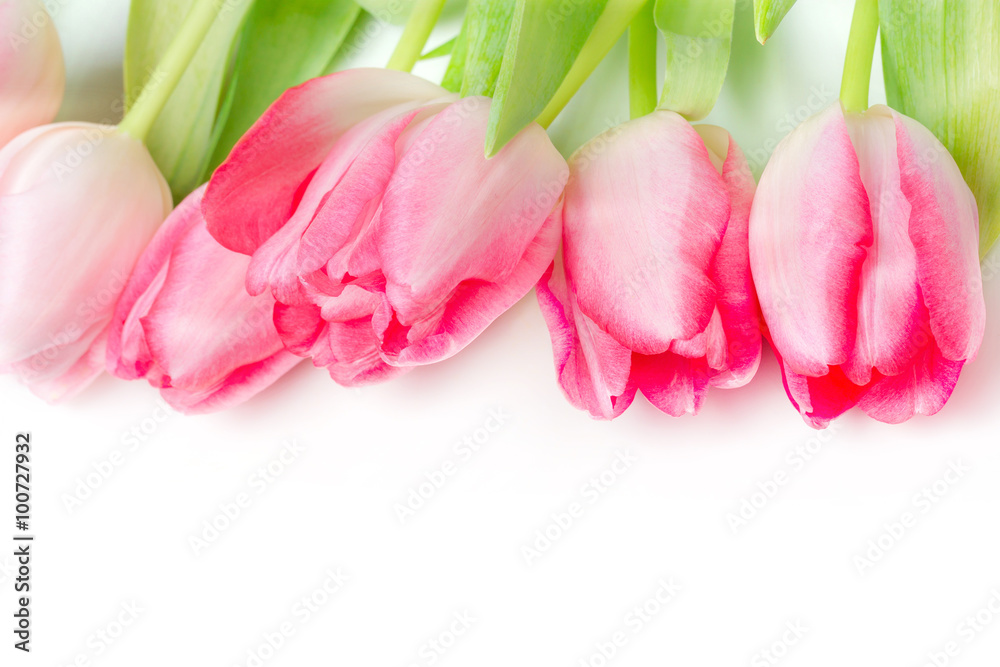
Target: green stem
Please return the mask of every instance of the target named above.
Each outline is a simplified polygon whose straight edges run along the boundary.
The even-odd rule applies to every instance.
[[[405,27],[403,34],[388,63],[386,68],[409,72],[419,59],[429,37],[441,14],[445,0],[418,0],[414,7]]]
[[[535,121],[546,129],[555,119],[612,48],[644,5],[647,0],[610,0],[573,65],[552,99]]]
[[[841,101],[845,112],[859,113],[867,110],[873,57],[879,25],[878,0],[856,0],[845,61],[841,92]]]
[[[657,31],[653,18],[654,0],[648,0],[645,6],[636,16],[629,28],[629,85],[630,117],[634,119],[651,113],[657,107],[657,82],[656,71]]]
[[[219,0],[196,0],[193,7],[145,86],[140,95],[119,125],[119,130],[141,141],[145,139],[211,28],[223,3]]]

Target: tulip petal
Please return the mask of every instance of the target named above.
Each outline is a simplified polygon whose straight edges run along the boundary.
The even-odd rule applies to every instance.
[[[252,297],[243,290],[243,281],[250,258],[221,247],[209,234],[200,213],[204,186],[185,199],[164,224],[138,262],[115,312],[106,361],[111,372],[128,379],[143,377],[160,389],[167,402],[183,413],[201,413],[233,406],[260,392],[302,360],[284,349],[270,319],[273,302],[270,296]]]
[[[140,254],[171,208],[170,192],[142,143],[110,129],[83,123],[54,124],[31,134],[28,142],[15,141],[0,152],[0,230],[0,262],[8,279],[0,283],[0,363],[11,363],[57,347],[68,351],[70,344],[92,341],[112,320],[115,305]],[[53,361],[57,364],[77,361],[75,357]],[[76,355],[87,349],[73,348]]]
[[[10,373],[16,375],[33,393],[49,403],[55,403],[75,397],[103,373],[107,331],[103,325],[95,325],[77,340],[63,346],[53,345],[31,357],[12,364],[0,366],[0,373]]]
[[[195,393],[233,381],[230,376],[239,369],[261,362],[282,351],[283,346],[271,323],[272,300],[269,296],[252,297],[241,288],[249,258],[222,247],[208,233],[204,226],[197,226],[176,243],[159,296],[141,321],[149,349],[166,378],[164,386],[188,390]]]
[[[710,370],[705,356],[691,359],[667,351],[667,353],[651,356],[634,354],[632,358],[632,370],[630,385],[637,387],[648,400],[662,412],[677,417],[687,414],[696,415],[703,403],[709,387]]]
[[[65,84],[65,65],[59,36],[55,24],[43,5],[35,0],[4,0],[0,5],[0,34],[4,35],[0,48],[0,146],[5,145],[21,133],[50,122],[56,117],[63,99]]]
[[[323,319],[323,308],[310,304],[293,306],[277,303],[274,310],[274,323],[288,349],[301,356],[311,357],[315,366],[327,369],[333,380],[344,386],[359,386],[382,381],[404,373],[409,369],[393,367],[385,363],[379,355],[377,338],[371,324],[371,313],[353,319],[329,322]],[[352,301],[356,305],[366,303],[366,299],[357,288],[347,287],[344,299],[333,299],[341,304],[345,301]]]
[[[948,360],[943,355],[937,345],[932,342],[914,361],[906,371],[894,376],[874,379],[871,386],[860,400],[859,405],[870,417],[886,423],[895,424],[901,423],[916,415],[933,415],[942,409],[951,395],[958,380],[964,362]]]
[[[482,333],[493,321],[527,294],[550,265],[557,251],[562,231],[561,205],[557,207],[528,247],[514,271],[501,282],[495,283],[478,280],[464,280],[448,299],[439,317],[429,318],[412,327],[402,327],[396,320],[393,332],[393,321],[387,321],[382,314],[390,311],[376,312],[372,322],[379,337],[382,355],[391,365],[408,366],[434,363],[454,355]]]
[[[225,382],[209,390],[194,392],[184,389],[169,387],[161,390],[162,397],[175,409],[185,414],[204,414],[224,410],[245,402],[273,383],[301,362],[301,358],[286,351],[282,351],[255,363],[244,365],[228,376]]]
[[[855,385],[865,385],[871,380],[873,367],[884,375],[895,375],[905,371],[918,351],[917,337],[926,318],[917,283],[917,255],[908,233],[911,207],[900,188],[900,171],[896,148],[896,128],[889,110],[883,106],[874,106],[863,114],[847,114],[846,121],[858,156],[861,178],[868,195],[873,229],[873,239],[861,268],[857,310],[858,329],[853,350],[843,365],[843,370]]]
[[[803,123],[779,144],[760,179],[750,219],[750,262],[764,318],[776,348],[780,349],[789,372],[819,377],[827,373],[827,367],[844,363],[853,350],[857,328],[857,305],[861,267],[873,239],[869,203],[860,175],[860,167],[839,102]]]
[[[728,133],[720,129],[718,139],[718,151],[723,160],[722,176],[730,197],[731,210],[728,224],[711,271],[712,279],[718,290],[716,308],[724,335],[724,367],[710,361],[710,368],[725,371],[713,373],[710,381],[711,385],[727,389],[741,387],[752,379],[760,364],[762,353],[762,341],[760,311],[748,260],[749,218],[756,186],[748,163],[741,149]],[[715,152],[715,142],[703,125],[696,127],[711,152]]]
[[[578,151],[571,161],[573,175],[566,189],[564,253],[567,271],[573,278],[581,310],[624,346],[643,354],[659,354],[669,349],[672,340],[688,340],[705,330],[715,309],[717,290],[707,272],[720,245],[730,216],[729,196],[721,176],[712,163],[701,137],[677,113],[658,111],[620,126]]]
[[[780,355],[776,352],[782,371],[784,387],[789,398],[809,426],[818,429],[826,428],[831,421],[856,405],[863,393],[863,389],[852,382],[839,366],[831,367],[827,373],[821,376],[808,376],[795,373],[785,365]]]
[[[398,319],[405,326],[413,325],[438,310],[463,281],[503,282],[511,276],[557,202],[567,178],[566,164],[538,124],[525,128],[494,157],[487,160],[481,152],[491,105],[488,99],[472,97],[454,103],[433,118],[403,154],[385,193],[380,212],[373,224],[388,298]]]
[[[203,203],[203,209],[212,235],[227,248],[250,255],[286,222],[293,212],[303,184],[322,162],[334,145],[348,129],[374,114],[397,105],[430,100],[447,95],[447,91],[421,78],[402,72],[380,69],[354,69],[311,80],[284,93],[236,145],[227,160],[216,170]]]
[[[975,199],[951,155],[927,129],[908,117],[892,111],[895,122],[902,191],[912,208],[909,225],[910,238],[917,251],[917,276],[924,302],[929,312],[931,330],[943,356],[951,361],[972,360],[976,355],[984,334],[985,310],[978,250],[978,214]]]
[[[137,262],[117,304],[110,326],[107,350],[107,368],[110,373],[122,379],[134,380],[145,376],[153,362],[140,321],[149,311],[163,286],[173,250],[180,240],[202,221],[199,207],[206,187],[202,186],[188,197],[169,215]]]
[[[580,409],[587,410],[594,418],[610,420],[622,414],[632,402],[636,390],[628,383],[633,355],[631,351],[602,330],[578,308],[572,286],[567,279],[561,258],[557,258],[542,277],[536,288],[537,298],[551,336],[559,384],[570,403]]]
[[[301,204],[286,224],[261,245],[253,255],[247,275],[247,290],[255,296],[270,288],[276,299],[287,304],[301,303],[303,299],[299,278],[321,268],[328,258],[342,246],[359,226],[364,226],[374,212],[395,165],[395,143],[417,111],[400,112],[395,107],[360,123],[346,132],[317,171],[302,197]]]

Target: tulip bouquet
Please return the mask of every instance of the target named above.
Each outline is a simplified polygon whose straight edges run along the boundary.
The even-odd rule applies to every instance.
[[[727,78],[736,0],[468,0],[457,37],[427,50],[446,0],[359,4],[346,0],[132,0],[125,60],[124,116],[116,126],[56,122],[65,77],[59,38],[40,1],[0,0],[0,25],[13,37],[0,50],[0,366],[51,402],[73,396],[105,370],[124,380],[146,379],[174,407],[189,414],[222,409],[249,399],[306,358],[346,387],[381,381],[455,355],[533,288],[552,339],[557,380],[570,403],[602,420],[622,415],[639,393],[667,415],[696,414],[712,387],[732,389],[751,382],[767,342],[780,363],[788,397],[807,423],[819,429],[855,405],[879,421],[894,423],[940,411],[984,336],[985,311],[979,262],[999,233],[1000,11],[992,1],[856,0],[840,98],[783,139],[756,183],[744,154],[729,131],[697,122],[711,111]],[[563,158],[545,132],[616,42],[628,33],[630,118]],[[387,68],[339,68],[389,21],[406,25]],[[867,104],[872,59],[880,24],[890,106]],[[755,0],[755,28],[763,44],[794,2]],[[409,73],[419,59],[450,58],[440,85]],[[662,91],[657,71],[659,49],[666,49]],[[961,28],[959,43],[934,41]]]

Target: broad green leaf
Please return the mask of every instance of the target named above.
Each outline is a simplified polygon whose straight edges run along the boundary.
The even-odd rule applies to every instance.
[[[515,7],[511,0],[469,0],[464,29],[466,33],[463,83],[461,89],[462,96],[493,95],[503,61]]]
[[[666,46],[666,64],[664,82],[659,108],[675,111],[691,121],[703,119],[714,106],[722,89],[729,63],[732,40],[732,29],[735,12],[735,0],[657,0],[654,11],[656,25],[664,35]]]
[[[1000,236],[1000,4],[995,0],[881,0],[880,7],[884,72],[888,99],[891,106],[916,119],[933,132],[952,154],[977,199],[980,212],[980,251],[983,258]]]
[[[784,17],[794,4],[796,0],[754,0],[754,21],[757,40],[762,44],[772,36]]]
[[[563,81],[591,33],[608,0],[579,1],[575,0],[517,0],[502,65],[498,76],[486,139],[486,154],[491,156],[495,154],[522,129],[534,120],[546,106]]]
[[[235,37],[252,0],[232,0],[223,5],[212,28],[146,139],[147,146],[171,187],[176,203],[198,186],[211,151],[212,135],[228,60]],[[125,76],[126,108],[136,99],[167,49],[196,0],[131,0],[124,66]]]
[[[605,8],[565,78],[552,98],[536,119],[541,126],[547,128],[557,117],[626,31],[646,4],[646,0],[609,0]]]
[[[224,161],[237,141],[263,113],[285,90],[322,74],[344,42],[360,12],[360,6],[351,0],[257,0],[248,16],[236,54],[232,81],[228,93],[232,99],[227,101],[230,111],[218,133],[218,141],[208,167],[208,173]]]

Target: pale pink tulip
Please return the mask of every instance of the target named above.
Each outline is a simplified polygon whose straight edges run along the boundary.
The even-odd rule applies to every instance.
[[[761,355],[760,324],[747,256],[747,222],[755,185],[742,151],[724,130],[709,126],[694,128],[674,112],[658,111],[620,126],[591,141],[573,156],[563,211],[563,256],[540,282],[536,293],[552,337],[559,383],[571,403],[598,418],[611,419],[623,413],[639,390],[659,409],[674,416],[697,413],[710,386],[730,388],[746,384],[755,374]]]
[[[975,200],[950,154],[924,126],[884,106],[874,106],[864,114],[844,113],[839,102],[801,125],[780,143],[762,176],[750,222],[750,262],[772,344],[782,363],[787,394],[808,423],[819,429],[856,404],[877,420],[897,424],[917,414],[929,415],[940,411],[951,394],[964,363],[975,357],[984,333],[985,310],[978,256],[978,218]]]
[[[21,134],[0,152],[0,370],[14,372],[40,396],[52,401],[68,396],[84,387],[103,370],[108,327],[117,301],[136,261],[171,208],[170,190],[143,143],[111,128],[82,123],[42,126]]]
[[[249,258],[224,248],[208,234],[200,209],[204,186],[183,201],[167,219],[140,258],[118,304],[110,330],[107,354],[108,371],[123,379],[146,378],[152,386],[158,387],[167,402],[183,413],[200,413],[223,409],[241,403],[265,389],[302,360],[284,349],[272,322],[273,299],[268,294],[252,298],[245,290],[244,281]]]
[[[42,2],[35,0],[0,0],[0,105],[0,148],[23,131],[51,122],[57,114],[63,99],[65,83],[65,72],[62,51],[58,34]]]
[[[458,352],[533,286],[555,254],[559,231],[558,216],[552,214],[567,177],[566,164],[538,125],[528,127],[489,161],[483,154],[490,99],[457,97],[413,75],[386,70],[351,70],[311,81],[286,93],[244,137],[212,178],[202,207],[211,233],[226,247],[252,255],[246,284],[253,295],[270,290],[276,298],[275,322],[287,347],[327,368],[339,383],[354,384],[382,379],[413,366],[441,360]]]

